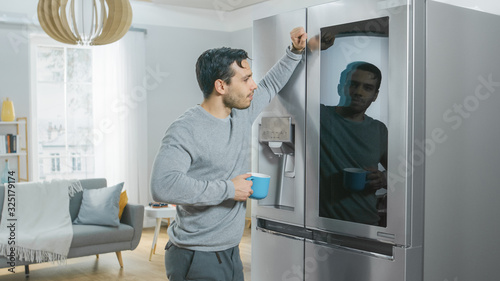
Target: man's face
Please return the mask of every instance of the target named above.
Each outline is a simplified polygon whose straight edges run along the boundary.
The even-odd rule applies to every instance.
[[[244,109],[249,107],[253,98],[253,94],[255,89],[257,89],[257,86],[252,77],[252,72],[249,64],[247,60],[242,60],[242,67],[239,67],[235,61],[231,66],[235,74],[231,79],[230,83],[226,84],[228,88],[227,94],[223,98],[224,105],[229,108]]]
[[[355,70],[352,74],[345,87],[346,94],[348,94],[350,100],[347,104],[348,108],[355,112],[365,112],[371,104],[371,103],[375,101],[378,95],[377,82],[378,82],[373,73],[363,70]]]

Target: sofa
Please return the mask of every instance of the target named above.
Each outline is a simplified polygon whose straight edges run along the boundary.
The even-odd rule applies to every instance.
[[[142,233],[144,214],[144,206],[141,205],[127,204],[123,211],[118,227],[84,224],[72,224],[73,232],[73,237],[67,258],[72,258],[93,255],[115,252],[121,268],[123,265],[121,251],[128,250],[133,250],[138,246]],[[83,192],[77,192],[70,198],[69,209],[72,222],[77,218],[83,198]],[[94,179],[86,179],[80,180],[81,186],[85,189],[96,189],[108,186],[105,178],[96,178]],[[0,184],[0,216],[3,209],[4,197],[4,186]],[[11,267],[8,263],[6,257],[0,256],[0,268]],[[26,275],[29,275],[29,264],[24,261],[16,261],[16,266],[24,265]]]

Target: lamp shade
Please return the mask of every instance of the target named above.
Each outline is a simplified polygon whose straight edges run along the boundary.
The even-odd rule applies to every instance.
[[[130,28],[132,20],[132,10],[129,0],[39,0],[38,7],[38,17],[41,27],[49,36],[58,41],[67,44],[90,45],[103,45],[112,43],[123,37]]]

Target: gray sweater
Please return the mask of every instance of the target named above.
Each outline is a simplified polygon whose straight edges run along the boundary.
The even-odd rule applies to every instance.
[[[235,189],[231,180],[236,176],[249,172],[251,125],[259,114],[269,103],[276,93],[280,91],[286,84],[302,57],[287,49],[286,54],[264,77],[255,91],[251,106],[247,109],[241,110],[234,109],[226,119],[218,119],[206,111],[199,105],[189,109],[175,121],[171,125],[167,130],[153,165],[151,180],[151,189],[154,200],[176,204],[177,216],[168,229],[170,240],[179,247],[202,251],[222,251],[238,245],[243,234],[245,221],[245,202],[234,201]]]

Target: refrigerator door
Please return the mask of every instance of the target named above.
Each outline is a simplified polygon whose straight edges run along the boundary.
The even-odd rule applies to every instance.
[[[266,198],[259,200],[252,200],[252,216],[280,221],[303,226],[304,222],[305,140],[305,64],[303,60],[299,65],[286,85],[254,122],[252,134],[252,171],[269,175],[271,176],[269,191]],[[252,67],[255,79],[258,82],[266,73],[285,53],[286,48],[290,46],[290,32],[293,28],[306,25],[306,10],[302,9],[254,21],[253,30],[253,63]]]
[[[252,281],[296,280],[303,280],[304,239],[278,232],[271,231],[256,227],[259,224],[256,218],[252,218],[252,244],[252,260],[251,277]]]
[[[372,239],[395,245],[411,245],[409,230],[412,218],[411,206],[414,170],[424,168],[412,165],[412,136],[421,132],[414,129],[412,86],[412,32],[410,6],[404,1],[343,0],[308,8],[308,33],[310,40],[318,39],[318,44],[311,46],[307,58],[307,73],[306,168],[306,210],[305,221],[306,227],[348,236]],[[336,106],[348,106],[352,102],[356,106],[359,101],[349,92],[355,81],[355,73],[364,73],[354,68],[342,73],[358,61],[364,61],[376,65],[381,71],[381,84],[375,101],[371,103],[363,119],[370,117],[380,121],[376,130],[367,132],[370,141],[360,142],[342,139],[349,133],[342,133],[336,128],[342,118],[334,119],[338,115]],[[347,190],[343,168],[348,168],[346,163],[357,163],[358,168],[386,170],[387,187],[371,193],[367,191],[356,192]],[[375,152],[365,152],[365,146],[377,148]],[[340,153],[346,158],[337,157]],[[384,124],[387,129],[384,136]]]

